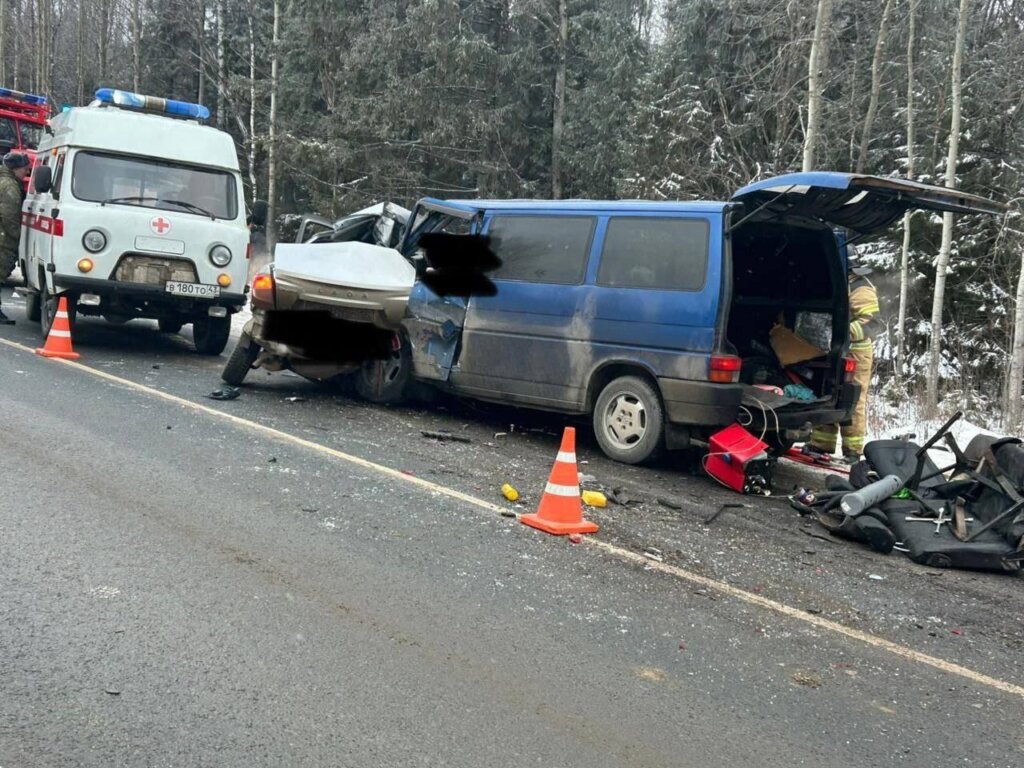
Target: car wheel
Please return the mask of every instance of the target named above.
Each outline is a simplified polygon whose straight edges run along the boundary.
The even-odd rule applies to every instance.
[[[164,318],[159,318],[158,323],[159,331],[163,333],[171,334],[178,333],[184,324],[178,319]]]
[[[614,380],[601,391],[594,408],[593,423],[596,438],[604,453],[611,458],[622,463],[637,464],[651,459],[658,455],[663,447],[664,427],[664,413],[659,395],[647,381],[635,376],[625,376]]]
[[[395,403],[404,399],[411,377],[411,358],[408,338],[396,333],[391,354],[386,360],[374,360],[365,362],[356,373],[354,385],[357,393],[366,400],[377,403]]]
[[[200,354],[211,355],[220,355],[226,347],[230,333],[230,316],[225,317],[207,317],[196,319],[193,323],[193,333],[195,348]]]
[[[41,308],[40,293],[33,291],[29,291],[26,296],[26,312],[28,320],[32,322],[41,322]]]
[[[47,284],[44,279],[41,283],[39,296],[41,332],[44,340],[48,337],[54,321],[59,304],[59,296],[51,293]],[[73,335],[75,329],[77,314],[77,296],[65,293],[69,327]]]
[[[261,350],[260,345],[253,341],[248,334],[243,333],[224,368],[220,378],[232,386],[241,386],[248,372],[252,367]]]

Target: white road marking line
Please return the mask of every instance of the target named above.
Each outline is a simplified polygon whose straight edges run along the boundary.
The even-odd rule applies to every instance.
[[[587,536],[585,542],[603,552],[624,561],[677,578],[831,633],[855,640],[897,656],[1008,694],[1024,698],[1024,686],[1001,680],[872,634],[811,614],[789,605],[679,567],[653,561],[639,553]],[[490,502],[391,468],[219,410],[95,369],[81,363],[62,359],[54,361],[135,391],[157,397],[185,408],[219,418],[241,427],[365,468],[399,481],[420,487],[428,491],[455,499],[484,510],[501,513],[506,509]],[[0,337],[0,344],[34,355],[34,349]]]

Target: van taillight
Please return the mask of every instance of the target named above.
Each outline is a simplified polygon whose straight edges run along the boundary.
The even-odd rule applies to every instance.
[[[856,359],[847,357],[843,358],[844,364],[844,375],[843,379],[846,384],[853,381],[857,366]]]
[[[261,273],[255,276],[252,283],[252,302],[254,306],[259,305],[266,307],[273,307],[274,299],[274,280],[271,274]]]
[[[722,383],[732,383],[738,380],[740,370],[743,361],[739,357],[728,355],[717,355],[711,357],[710,362],[709,380],[713,382]]]

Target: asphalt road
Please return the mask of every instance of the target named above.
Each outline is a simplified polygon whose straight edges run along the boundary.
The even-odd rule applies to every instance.
[[[1023,753],[1022,579],[921,568],[897,555],[883,558],[852,545],[817,538],[780,499],[751,500],[720,489],[676,457],[655,468],[627,468],[604,460],[583,427],[578,451],[594,487],[626,487],[641,503],[589,512],[603,526],[594,546],[546,536],[499,514],[501,483],[513,482],[531,512],[557,449],[561,419],[452,401],[384,409],[286,375],[255,372],[239,400],[207,401],[225,359],[194,355],[188,334],[163,337],[146,321],[119,327],[84,320],[74,339],[85,371],[0,343],[1,460],[5,471],[0,504],[0,768],[67,766],[730,766],[1019,765]],[[3,308],[20,322],[0,339],[34,348],[38,333],[5,288]],[[449,428],[472,442],[438,444],[420,433]],[[737,499],[748,505],[704,526],[702,516]],[[783,470],[776,487],[813,482],[802,469]],[[663,563],[636,555],[655,546]]]

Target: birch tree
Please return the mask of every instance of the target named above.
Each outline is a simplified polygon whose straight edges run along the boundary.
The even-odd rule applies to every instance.
[[[871,65],[871,86],[868,106],[863,125],[861,137],[859,154],[856,166],[856,173],[863,173],[866,166],[871,135],[878,107],[881,85],[881,77],[882,59],[887,39],[889,19],[894,5],[894,0],[887,0],[883,10]]]
[[[267,192],[268,212],[266,228],[266,236],[268,249],[272,254],[277,240],[276,226],[278,186],[277,110],[279,77],[280,39],[280,0],[273,0],[273,27],[271,47],[271,69],[269,121],[267,154],[268,160],[268,181]]]
[[[904,372],[906,349],[906,325],[909,279],[909,258],[911,239],[912,212],[908,211],[903,216],[903,238],[900,265],[900,284],[897,327],[896,371],[898,376],[902,376]],[[917,0],[909,0],[908,9],[908,30],[906,56],[907,82],[906,105],[906,134],[907,156],[906,177],[913,180],[915,169],[914,94],[915,85],[914,66],[915,16]]]
[[[568,50],[568,13],[567,0],[558,0],[558,9],[556,39],[557,55],[552,113],[551,156],[551,194],[553,199],[560,199],[563,195],[562,164],[562,149],[565,123],[566,77]]]
[[[816,152],[822,121],[822,104],[825,72],[828,65],[829,43],[832,12],[832,0],[818,0],[815,24],[808,66],[808,104],[803,153],[802,171],[811,171],[815,166]]]
[[[926,405],[931,416],[936,413],[938,406],[939,372],[942,347],[942,325],[946,280],[950,259],[954,218],[951,212],[943,214],[942,241],[936,264],[936,276],[931,315],[931,338],[926,386]],[[961,0],[954,51],[951,78],[951,121],[945,177],[945,187],[955,188],[961,121],[962,91],[961,72],[970,0]]]

